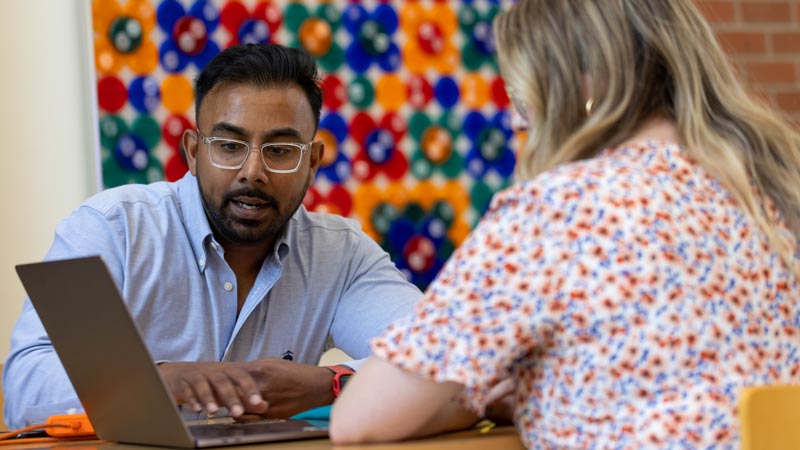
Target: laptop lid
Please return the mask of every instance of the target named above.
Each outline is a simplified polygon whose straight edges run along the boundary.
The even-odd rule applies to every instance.
[[[17,265],[16,270],[84,408],[100,439],[122,442],[178,447],[212,446],[327,436],[327,430],[302,421],[288,421],[284,423],[240,426],[228,425],[220,427],[229,431],[205,431],[205,437],[195,437],[183,421],[171,394],[162,379],[110,273],[100,256]]]

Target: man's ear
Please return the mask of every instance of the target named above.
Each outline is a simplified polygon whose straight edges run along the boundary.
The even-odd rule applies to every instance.
[[[322,161],[323,155],[325,150],[324,148],[324,144],[322,140],[312,142],[309,158],[310,165],[309,165],[311,173],[315,175]]]
[[[185,156],[187,165],[191,173],[196,176],[197,153],[200,146],[198,140],[198,133],[196,130],[186,129],[183,133],[180,143],[181,149]]]

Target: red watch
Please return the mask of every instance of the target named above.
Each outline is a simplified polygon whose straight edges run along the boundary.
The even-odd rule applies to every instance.
[[[324,366],[330,370],[334,373],[332,384],[333,394],[334,400],[338,397],[345,385],[348,380],[355,372],[351,368],[344,365],[337,365],[333,366]]]

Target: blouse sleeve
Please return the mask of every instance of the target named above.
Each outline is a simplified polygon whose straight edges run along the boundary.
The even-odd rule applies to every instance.
[[[405,370],[435,381],[455,381],[465,386],[467,406],[479,414],[483,412],[485,396],[491,387],[512,375],[513,370],[532,356],[547,338],[550,320],[537,312],[544,310],[543,299],[534,293],[546,282],[541,273],[543,266],[557,262],[546,258],[545,241],[551,249],[559,245],[553,233],[559,229],[557,221],[541,214],[550,214],[538,199],[536,191],[515,187],[498,194],[478,226],[452,256],[416,307],[413,314],[390,327],[383,336],[372,340],[372,350],[375,355]],[[542,227],[545,218],[550,226]]]

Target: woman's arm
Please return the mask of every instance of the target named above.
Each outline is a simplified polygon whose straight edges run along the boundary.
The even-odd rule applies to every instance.
[[[478,417],[452,401],[462,388],[460,384],[452,382],[438,383],[421,378],[397,368],[382,360],[370,357],[348,383],[342,394],[334,404],[331,418],[330,439],[337,444],[343,444],[398,440],[428,435],[472,426],[478,421]]]

